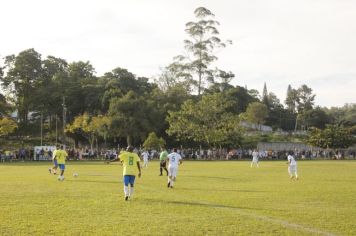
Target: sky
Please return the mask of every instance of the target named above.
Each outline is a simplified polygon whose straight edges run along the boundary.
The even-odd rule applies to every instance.
[[[42,55],[42,60],[49,55],[62,58],[69,62],[80,61],[90,61],[99,77],[117,67],[124,68],[137,75],[150,78],[157,77],[163,68],[173,61],[173,57],[183,53],[183,40],[189,39],[184,30],[187,22],[196,20],[193,12],[198,7],[205,7],[215,14],[215,19],[221,23],[218,27],[221,40],[232,40],[233,44],[217,52],[218,60],[214,66],[227,71],[232,71],[236,76],[231,84],[256,89],[262,94],[263,86],[266,82],[268,92],[274,92],[283,104],[288,85],[297,88],[304,84],[310,87],[316,95],[315,104],[323,107],[342,106],[346,103],[356,103],[356,1],[352,0],[206,0],[129,0],[0,0],[0,57],[18,53],[29,48],[33,48]]]

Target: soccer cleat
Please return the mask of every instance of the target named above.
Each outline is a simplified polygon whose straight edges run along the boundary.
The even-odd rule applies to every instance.
[[[161,176],[162,176],[162,172],[161,174],[158,175]]]
[[[169,189],[170,185],[170,182],[168,182],[167,186]]]
[[[173,186],[171,186],[169,187],[173,189]]]
[[[50,175],[52,171],[52,170],[50,167],[49,170],[48,168]]]
[[[127,195],[125,198],[125,201],[128,201],[129,197]]]

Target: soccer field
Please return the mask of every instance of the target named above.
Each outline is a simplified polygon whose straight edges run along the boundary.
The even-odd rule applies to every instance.
[[[356,235],[356,161],[298,161],[299,181],[291,181],[288,175],[286,161],[266,161],[260,163],[260,168],[250,168],[248,161],[209,161],[186,161],[180,167],[176,184],[174,189],[167,189],[167,176],[159,176],[159,162],[150,162],[148,168],[143,169],[142,178],[136,180],[134,197],[129,201],[124,201],[122,177],[122,167],[117,163],[109,165],[97,162],[69,162],[66,168],[66,179],[62,182],[57,181],[57,177],[48,173],[49,163],[0,163],[0,235],[185,235],[254,235],[258,234],[275,235]],[[76,178],[71,175],[75,172],[80,175]]]

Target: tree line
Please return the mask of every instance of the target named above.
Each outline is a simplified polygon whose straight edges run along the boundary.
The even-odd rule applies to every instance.
[[[306,85],[302,85],[298,88],[293,88],[289,85],[286,92],[286,99],[283,105],[275,94],[268,92],[266,82],[261,96],[257,89],[231,85],[234,73],[214,67],[214,62],[218,60],[215,50],[226,47],[233,42],[220,39],[218,28],[219,23],[212,12],[201,6],[194,11],[196,21],[187,22],[186,27],[187,38],[184,42],[185,54],[174,57],[173,62],[165,67],[160,75],[152,81],[146,77],[139,77],[125,68],[117,67],[101,76],[96,75],[94,66],[88,61],[69,62],[65,59],[52,56],[43,57],[33,48],[25,50],[16,55],[5,56],[0,67],[0,79],[2,90],[0,97],[0,136],[5,136],[14,132],[16,136],[38,135],[40,125],[49,141],[59,136],[61,143],[72,139],[77,146],[79,142],[88,142],[92,147],[97,143],[114,144],[118,143],[138,145],[156,136],[161,144],[175,145],[228,147],[243,145],[246,130],[241,126],[241,120],[260,125],[264,124],[283,131],[313,130],[312,135],[331,127],[342,129],[350,134],[351,145],[355,141],[351,138],[355,134],[356,116],[356,104],[348,104],[339,108],[324,108],[314,105],[315,93]],[[12,112],[17,112],[17,121],[9,117]]]

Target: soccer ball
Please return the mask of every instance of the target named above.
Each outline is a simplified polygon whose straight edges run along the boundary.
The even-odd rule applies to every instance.
[[[78,173],[73,173],[73,177],[78,177]]]
[[[64,180],[64,176],[58,176],[57,180],[58,178],[58,181],[63,181]]]

